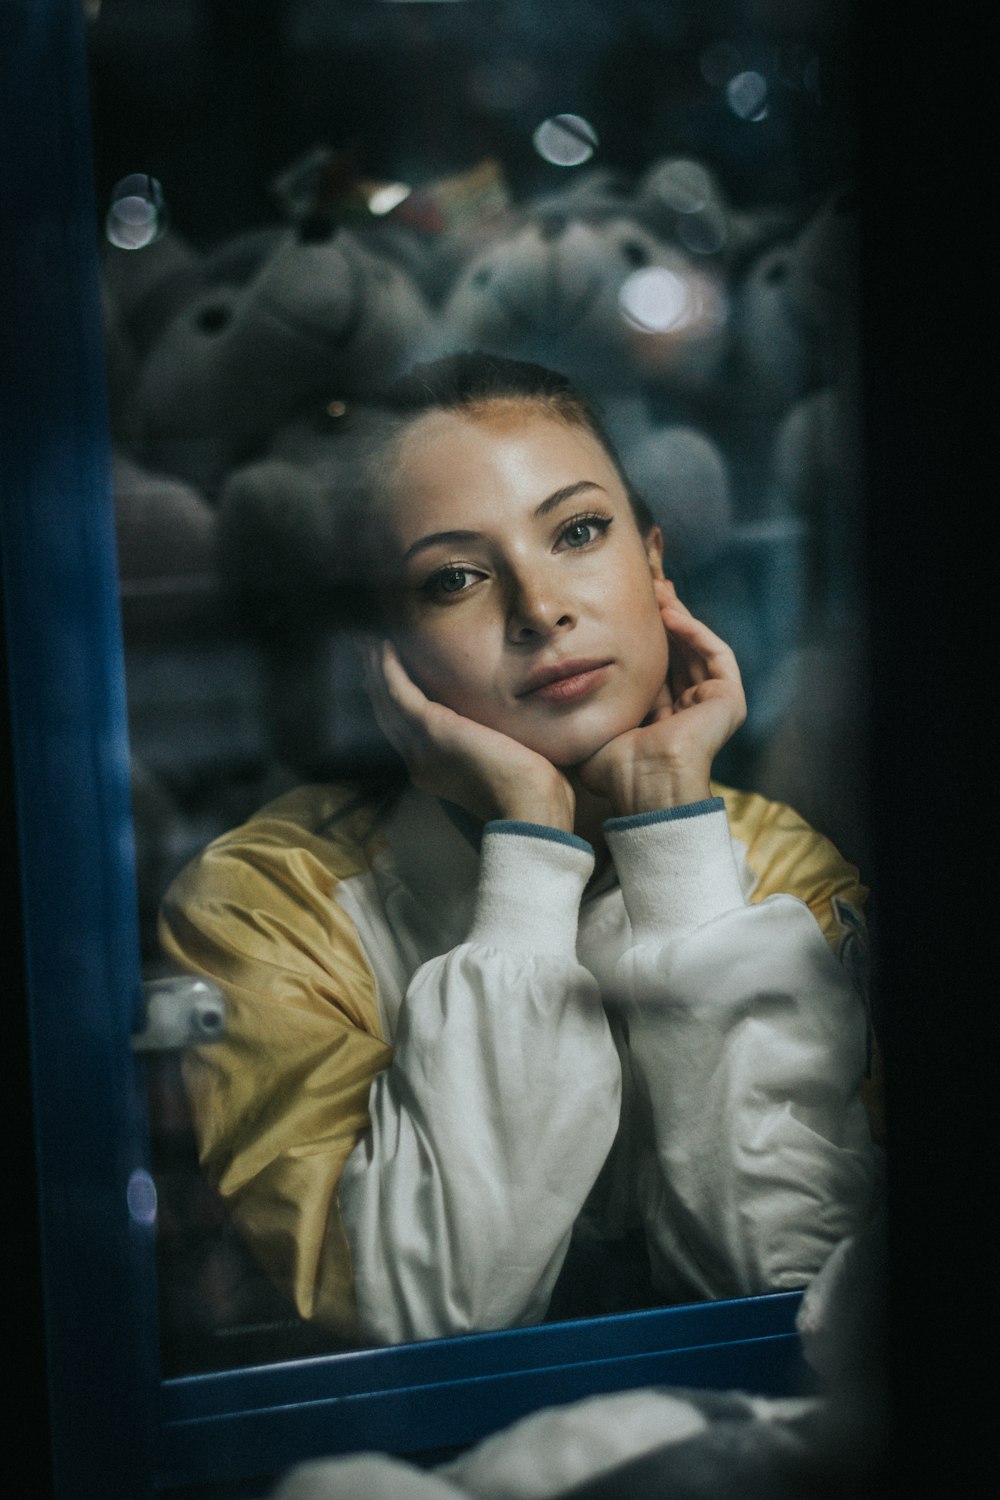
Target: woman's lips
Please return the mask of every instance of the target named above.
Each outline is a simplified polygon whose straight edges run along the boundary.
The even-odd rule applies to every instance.
[[[588,695],[602,685],[611,669],[612,661],[571,661],[537,672],[518,696],[523,699],[539,700],[556,704],[573,702]]]

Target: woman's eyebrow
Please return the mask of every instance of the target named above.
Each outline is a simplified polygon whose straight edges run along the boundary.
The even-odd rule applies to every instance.
[[[407,562],[418,552],[436,545],[475,541],[481,538],[482,532],[465,529],[456,529],[429,534],[413,542],[403,555],[403,563]],[[542,518],[565,501],[583,490],[599,490],[606,494],[605,488],[594,481],[584,479],[562,487],[548,496],[538,505],[533,513],[534,518]]]
[[[593,481],[585,479],[563,487],[554,492],[539,504],[534,513],[535,517],[542,517],[548,514],[566,500],[584,490],[595,489],[607,494],[604,487]]]
[[[451,530],[426,535],[413,543],[406,551],[403,556],[404,563],[421,550],[442,543],[467,542],[476,540],[483,536],[481,532],[470,530]]]

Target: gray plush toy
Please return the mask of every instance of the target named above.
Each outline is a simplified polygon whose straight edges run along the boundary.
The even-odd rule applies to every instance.
[[[568,201],[560,209],[551,198],[541,211],[526,212],[521,221],[472,258],[462,270],[443,305],[438,344],[440,353],[475,347],[537,361],[562,370],[596,394],[638,390],[655,393],[672,404],[678,419],[685,418],[712,384],[726,351],[725,288],[719,272],[680,247],[664,242],[632,213],[584,212]]]
[[[212,498],[233,466],[266,447],[276,429],[312,394],[334,391],[354,396],[375,391],[420,353],[432,332],[432,315],[416,285],[399,262],[377,253],[345,228],[315,240],[294,231],[282,232],[249,279],[219,280],[195,294],[168,323],[140,366],[138,397],[138,453],[143,462],[191,481]]]
[[[829,196],[795,234],[771,244],[752,260],[732,296],[732,344],[726,371],[727,399],[737,413],[745,413],[758,422],[776,422],[798,398],[837,378],[846,343],[852,338],[857,311],[858,225],[851,190],[843,187]]]

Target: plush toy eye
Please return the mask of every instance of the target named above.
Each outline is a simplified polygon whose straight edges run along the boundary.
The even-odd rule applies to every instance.
[[[223,330],[229,323],[231,319],[231,309],[224,304],[212,304],[202,309],[197,318],[197,326],[200,331],[209,334],[214,334]]]
[[[647,249],[638,242],[629,240],[623,243],[621,248],[624,256],[630,265],[637,267],[643,267],[649,263],[650,257]]]

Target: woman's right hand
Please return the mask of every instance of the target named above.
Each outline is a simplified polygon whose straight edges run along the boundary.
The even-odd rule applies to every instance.
[[[576,799],[569,780],[548,760],[499,731],[486,727],[427,697],[409,675],[391,641],[368,641],[365,656],[365,686],[380,728],[403,759],[415,786],[457,804],[481,820],[508,819],[531,822],[572,833]]]

